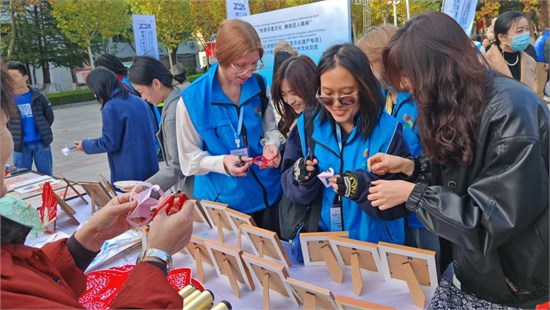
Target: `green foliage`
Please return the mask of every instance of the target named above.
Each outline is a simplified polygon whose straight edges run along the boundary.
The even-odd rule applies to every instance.
[[[195,66],[189,66],[191,67],[186,67],[187,75],[188,76],[197,74],[197,70]]]
[[[46,96],[53,106],[61,105],[80,102],[89,101],[95,100],[95,99],[92,93],[89,89],[84,90],[79,90],[46,94]]]
[[[192,75],[187,76],[187,81],[191,83],[198,78],[204,74],[204,72],[203,72],[201,73],[200,73]]]

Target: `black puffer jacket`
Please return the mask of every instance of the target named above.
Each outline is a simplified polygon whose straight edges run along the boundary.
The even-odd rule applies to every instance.
[[[488,105],[482,115],[477,134],[477,142],[474,158],[470,166],[431,164],[431,177],[424,174],[424,180],[431,180],[431,187],[426,181],[417,183],[407,202],[407,209],[415,212],[427,229],[453,243],[453,263],[456,276],[461,283],[461,289],[491,302],[511,306],[530,308],[549,299],[549,139],[549,109],[532,91],[518,82],[509,78],[496,77],[487,90]],[[425,168],[430,166],[422,164],[416,166]]]
[[[53,142],[53,134],[51,129],[54,119],[54,114],[50,103],[40,90],[29,86],[31,93],[31,107],[34,119],[42,139],[42,143],[47,146]],[[14,146],[14,151],[21,152],[23,145],[23,133],[21,117],[19,109],[15,109],[15,115],[11,115],[8,124],[8,128],[13,138]]]

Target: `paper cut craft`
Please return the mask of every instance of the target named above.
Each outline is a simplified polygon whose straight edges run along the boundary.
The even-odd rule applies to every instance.
[[[234,210],[230,208],[226,208],[225,211],[226,214],[230,220],[230,223],[233,228],[233,230],[237,232],[237,247],[242,249],[241,244],[241,239],[242,235],[241,224],[245,224],[253,226],[257,226],[253,219],[250,215]]]
[[[40,208],[39,207],[39,212],[40,218],[43,224],[43,228],[46,229],[49,224],[57,219],[57,202],[55,199],[53,191],[49,182],[46,182],[43,187],[42,198],[42,204]],[[55,229],[55,223],[54,225],[54,231]]]
[[[327,289],[311,284],[288,277],[284,280],[290,285],[293,290],[295,294],[303,304],[303,309],[338,309],[335,300],[335,298],[331,291]]]
[[[242,231],[248,238],[253,247],[252,247],[257,255],[262,258],[268,257],[278,263],[283,265],[287,268],[290,268],[291,263],[287,256],[277,235],[275,232],[257,227],[251,226],[244,223],[241,227]]]
[[[201,200],[200,203],[202,207],[206,212],[207,217],[213,228],[217,229],[218,233],[218,237],[221,242],[224,242],[224,234],[223,229],[231,231],[233,230],[231,223],[225,211],[227,207],[227,204],[224,204],[206,200]]]
[[[329,180],[333,175],[334,177],[334,169],[332,168],[327,169],[329,170],[319,173],[317,177],[319,178],[324,185],[324,186],[328,188],[330,186],[329,181]]]
[[[330,237],[329,241],[338,261],[341,266],[350,266],[351,270],[353,291],[356,295],[360,295],[363,287],[363,282],[361,269],[363,269],[375,272],[380,272],[380,260],[377,247],[377,244],[340,237]]]
[[[345,296],[339,295],[335,295],[335,299],[338,309],[345,310],[362,310],[366,309],[373,310],[395,310],[395,308],[384,305],[374,303]]]
[[[416,248],[392,244],[383,242],[379,242],[378,246],[383,274],[386,280],[390,280],[405,281],[408,285],[411,296],[415,305],[424,308],[425,302],[425,294],[420,286],[426,286],[435,290],[438,284],[437,279],[437,271],[435,261],[435,252]]]
[[[255,289],[254,283],[251,278],[250,272],[243,261],[241,256],[243,252],[239,249],[213,240],[205,240],[205,245],[212,260],[218,276],[227,276],[234,294],[238,298],[240,298],[240,294],[239,287],[237,282],[243,282],[251,291]]]
[[[214,264],[212,260],[205,245],[205,241],[206,239],[192,234],[190,241],[186,247],[188,253],[192,256],[195,261],[197,273],[197,277],[200,282],[204,283],[204,273],[203,262],[213,266]]]
[[[338,232],[328,232],[306,233],[301,233],[300,238],[301,246],[305,265],[321,265],[326,264],[332,279],[338,283],[343,283],[343,271],[341,266],[339,265],[335,255],[330,245],[329,238],[333,236],[348,237],[348,231],[340,231]]]
[[[269,291],[273,290],[291,299],[294,303],[298,305],[299,301],[293,293],[291,287],[287,284],[285,280],[288,276],[288,271],[283,265],[260,258],[249,253],[243,253],[242,257],[253,276],[256,282],[260,284],[263,288],[263,309],[270,309],[270,302]]]

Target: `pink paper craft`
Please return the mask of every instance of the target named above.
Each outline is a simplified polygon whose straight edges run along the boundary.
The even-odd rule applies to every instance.
[[[318,177],[324,185],[326,187],[330,187],[329,180],[333,175],[334,177],[334,172],[333,168],[329,168],[328,170],[318,174]]]
[[[151,208],[157,206],[160,201],[150,196],[153,191],[156,191],[159,195],[161,201],[164,197],[164,193],[158,185],[153,185],[147,182],[140,182],[135,185],[132,190],[130,194],[130,200],[132,201],[136,200],[138,204],[136,208],[127,216],[126,220],[132,225],[139,227],[143,226],[149,223],[151,219]],[[136,193],[136,188],[139,187],[145,186],[148,187],[139,193]]]

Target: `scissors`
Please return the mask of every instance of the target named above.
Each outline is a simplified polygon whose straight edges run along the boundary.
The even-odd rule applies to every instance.
[[[264,166],[265,166],[274,160],[274,158],[269,159],[266,157],[262,155],[258,155],[252,159],[253,163],[254,163],[261,167]]]

